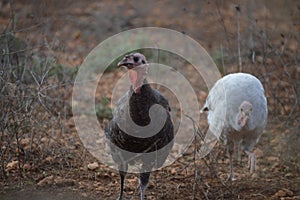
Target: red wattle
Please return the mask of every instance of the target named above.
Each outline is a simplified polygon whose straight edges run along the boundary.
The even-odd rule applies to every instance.
[[[140,81],[141,77],[140,79],[138,72],[137,71],[132,69],[133,70],[129,70],[129,78],[131,83],[133,87],[133,89],[135,93],[139,93],[139,89],[141,85]]]

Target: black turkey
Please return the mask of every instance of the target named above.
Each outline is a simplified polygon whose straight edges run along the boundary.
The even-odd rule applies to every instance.
[[[105,129],[106,138],[110,148],[112,157],[118,168],[121,180],[120,189],[119,200],[123,198],[124,179],[128,169],[128,165],[133,165],[137,162],[141,163],[141,167],[139,171],[140,177],[141,199],[144,199],[146,189],[150,176],[150,172],[154,167],[158,168],[162,166],[173,146],[174,130],[170,114],[170,108],[168,102],[160,92],[151,88],[146,79],[148,65],[145,56],[139,53],[132,53],[127,55],[118,63],[118,67],[123,66],[127,68],[131,85],[130,89],[118,102],[113,114],[113,118],[109,123]],[[159,129],[153,135],[152,132],[155,129]],[[156,124],[152,121],[161,122]],[[148,127],[150,123],[153,127]]]
[[[252,152],[255,144],[259,141],[261,135],[266,125],[268,112],[267,107],[267,102],[262,84],[257,78],[252,75],[244,73],[233,73],[225,76],[219,80],[218,80],[210,91],[205,104],[201,111],[208,111],[208,117],[209,129],[215,134],[221,133],[220,137],[227,145],[230,161],[230,174],[228,178],[230,180],[234,180],[232,157],[234,149],[234,144],[238,144],[238,150],[240,148],[248,154],[249,158],[249,165],[251,174],[255,169],[255,163],[256,161],[255,154]],[[239,159],[240,159],[240,155],[238,151]]]

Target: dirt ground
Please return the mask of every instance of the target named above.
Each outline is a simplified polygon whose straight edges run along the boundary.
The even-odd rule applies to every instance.
[[[139,27],[151,26],[167,28],[183,32],[193,38],[202,45],[218,64],[223,64],[219,54],[223,48],[226,69],[222,68],[222,73],[238,71],[237,38],[237,24],[240,24],[243,70],[257,75],[265,87],[269,105],[268,124],[259,143],[254,147],[257,158],[257,171],[250,175],[247,165],[247,157],[244,155],[241,163],[233,162],[237,181],[226,181],[229,170],[229,162],[224,145],[218,143],[211,154],[203,159],[196,158],[194,154],[195,149],[199,144],[192,143],[184,155],[171,165],[152,173],[147,192],[147,199],[258,199],[300,199],[300,118],[299,111],[300,71],[299,60],[300,50],[299,46],[300,34],[300,5],[298,1],[217,1],[121,1],[70,1],[43,1],[27,0],[25,1],[0,1],[0,24],[1,30],[14,23],[16,36],[24,39],[33,47],[48,54],[53,54],[57,62],[71,68],[80,65],[89,52],[102,41],[119,32]],[[119,181],[118,173],[90,155],[84,148],[77,134],[73,119],[70,115],[64,122],[65,135],[58,139],[71,151],[69,158],[47,157],[36,166],[30,165],[21,174],[16,170],[18,163],[12,161],[7,164],[7,177],[0,180],[0,200],[69,199],[118,199]],[[104,74],[103,81],[97,93],[97,98],[110,97],[114,82],[123,74],[119,71],[115,70]],[[139,199],[138,177],[134,174],[129,174],[126,179],[125,199]],[[258,51],[255,63],[258,67],[253,69],[249,56],[252,49],[259,48],[263,49],[264,43],[269,52]],[[199,101],[204,102],[207,91],[198,88]],[[204,129],[207,124],[204,115],[199,126]],[[253,44],[249,44],[250,31],[254,29]],[[279,100],[277,90],[285,97]],[[185,73],[192,74],[188,65]],[[11,20],[12,11],[11,6],[13,6],[14,21]],[[199,80],[190,79],[196,86]],[[107,118],[100,122],[105,127]],[[274,49],[279,49],[280,59],[277,53]],[[263,55],[267,55],[265,60]]]

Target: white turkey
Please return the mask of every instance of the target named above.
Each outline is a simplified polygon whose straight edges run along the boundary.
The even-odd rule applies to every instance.
[[[119,200],[123,198],[124,179],[128,169],[128,164],[132,165],[138,162],[142,163],[140,174],[141,199],[144,200],[145,191],[149,180],[151,168],[155,167],[158,168],[162,166],[166,159],[173,145],[174,134],[173,125],[170,114],[170,108],[168,102],[160,92],[152,88],[147,82],[146,78],[148,66],[145,56],[139,53],[134,53],[127,55],[118,63],[118,67],[123,66],[128,69],[128,73],[131,84],[130,90],[119,100],[113,114],[113,118],[105,129],[106,137],[110,147],[112,157],[118,168],[120,176],[120,189]],[[152,119],[151,108],[160,105],[161,109],[156,111],[155,119]],[[160,129],[155,134],[149,136],[150,132],[158,128]],[[143,127],[147,127],[149,124],[153,124],[153,128],[143,129]],[[161,125],[152,121],[159,121]],[[160,150],[162,150],[159,153],[155,153]],[[164,116],[164,119],[159,119]]]
[[[241,149],[248,155],[249,159],[250,174],[254,172],[256,164],[256,158],[253,152],[254,145],[258,142],[263,131],[266,125],[268,112],[267,107],[267,102],[262,84],[257,78],[252,75],[244,73],[234,73],[225,76],[216,82],[212,89],[210,90],[205,104],[201,110],[201,112],[208,111],[208,116],[209,130],[214,133],[217,137],[224,141],[227,146],[230,162],[230,173],[228,179],[230,180],[234,180],[233,165],[233,161],[234,145],[238,145],[238,151]]]

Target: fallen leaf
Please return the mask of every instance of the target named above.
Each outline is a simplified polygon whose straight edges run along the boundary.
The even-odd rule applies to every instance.
[[[32,168],[31,165],[26,163],[26,164],[23,165],[23,169],[28,171],[29,170]]]
[[[19,162],[17,161],[12,161],[8,163],[6,167],[6,170],[9,171],[14,170],[12,169],[17,169],[18,165]]]
[[[66,186],[71,186],[75,185],[75,180],[71,179],[65,179],[59,176],[55,178],[54,181],[56,185],[61,187]]]
[[[42,187],[48,185],[52,185],[54,181],[54,176],[52,175],[47,177],[46,177],[37,183],[38,186]]]
[[[90,163],[87,165],[88,169],[93,170],[97,169],[98,167],[99,169],[99,164],[96,162],[92,162],[94,163]]]

